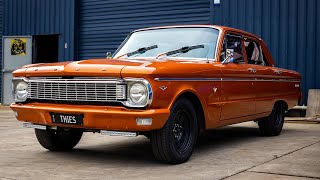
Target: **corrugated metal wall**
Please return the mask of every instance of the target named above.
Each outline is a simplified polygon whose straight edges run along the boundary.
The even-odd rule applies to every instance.
[[[104,57],[107,51],[114,51],[130,31],[144,27],[179,24],[207,24],[211,23],[239,28],[261,36],[267,44],[278,66],[299,71],[303,76],[303,89],[306,96],[309,88],[320,88],[320,63],[317,59],[317,53],[320,48],[320,1],[316,0],[221,0],[221,4],[212,8],[213,0],[194,0],[190,1],[180,0],[151,0],[145,1],[135,0],[21,0],[0,0],[0,8],[3,2],[4,17],[3,35],[27,35],[60,34],[59,45],[59,61],[100,57]],[[0,23],[1,25],[3,12],[0,9]],[[67,48],[64,47],[67,42]]]
[[[221,5],[213,7],[213,23],[216,24],[234,27],[248,31],[258,35],[264,39],[268,46],[278,66],[298,71],[303,75],[303,82],[302,86],[305,96],[307,95],[307,90],[313,88],[320,88],[320,61],[317,55],[320,50],[320,0],[221,0]]]
[[[5,15],[4,34],[6,36],[33,35],[38,35],[59,34],[59,61],[72,60],[74,59],[74,54],[75,48],[74,44],[75,10],[75,0],[5,0],[4,6],[6,17]],[[65,48],[65,43],[67,43],[67,48]]]
[[[4,12],[3,0],[0,0],[0,35],[1,39],[0,48],[0,70],[2,70],[2,42],[3,30],[3,26],[4,22],[3,21],[4,14],[3,10]],[[1,100],[2,95],[1,97],[2,82],[1,84],[2,80],[2,75],[0,75],[0,103],[1,101]]]
[[[0,0],[0,34],[1,38],[0,49],[0,69],[2,69],[2,62],[1,64],[2,60],[2,43],[3,29],[4,20],[3,22],[4,11],[3,13],[4,9],[3,4],[4,4],[3,0]],[[1,76],[0,78],[0,83],[1,81]],[[0,85],[1,86],[1,83]],[[0,88],[1,90],[1,87]]]
[[[180,0],[150,0],[146,1],[136,0],[107,0],[103,1],[99,0],[81,0],[79,10],[79,48],[77,52],[79,56],[79,59],[84,59],[98,57],[105,57],[106,52],[109,51],[114,52],[129,32],[135,29],[153,26],[184,24],[210,24],[210,0],[194,0],[190,1]]]

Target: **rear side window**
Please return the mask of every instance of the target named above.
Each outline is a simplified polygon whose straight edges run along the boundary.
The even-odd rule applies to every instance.
[[[249,64],[253,64],[257,65],[266,66],[268,65],[268,63],[263,52],[261,47],[259,43],[255,40],[249,38],[245,38],[244,43],[247,57],[248,63]]]

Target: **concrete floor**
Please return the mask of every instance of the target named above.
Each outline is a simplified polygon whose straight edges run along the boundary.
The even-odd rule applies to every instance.
[[[297,179],[320,179],[320,124],[302,124],[286,123],[281,135],[277,137],[259,137],[257,126],[254,122],[243,123],[212,131],[205,136],[200,138],[192,157],[188,162],[180,165],[168,165],[157,162],[153,157],[150,144],[147,138],[140,136],[135,138],[117,137],[111,137],[90,133],[85,134],[75,150],[68,152],[50,152],[42,148],[38,143],[35,137],[34,130],[21,127],[21,122],[16,121],[12,112],[6,108],[0,108],[0,179],[109,179],[113,178],[122,179],[195,179]]]

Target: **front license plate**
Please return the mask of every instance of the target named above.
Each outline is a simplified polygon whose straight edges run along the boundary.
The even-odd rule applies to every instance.
[[[78,115],[74,114],[66,114],[56,113],[50,112],[50,115],[53,123],[62,124],[79,125],[83,125],[83,116],[82,114]]]

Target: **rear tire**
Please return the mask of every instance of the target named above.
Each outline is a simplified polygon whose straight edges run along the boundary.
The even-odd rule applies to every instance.
[[[49,150],[52,151],[64,151],[73,149],[78,143],[80,140],[82,136],[83,132],[81,129],[73,129],[63,130],[65,129],[59,130],[53,130],[49,129],[45,130],[35,129],[35,133],[38,141],[44,148]]]
[[[258,122],[260,133],[263,136],[278,136],[281,132],[283,127],[285,114],[285,107],[283,103],[276,103],[274,107],[271,114],[267,117],[263,119],[258,121]]]
[[[192,154],[194,145],[196,141],[198,134],[198,130],[196,113],[193,104],[189,100],[185,98],[181,98],[176,101],[171,110],[171,113],[166,123],[162,129],[152,132],[151,140],[152,144],[153,153],[156,159],[162,162],[173,164],[178,164],[186,162]]]

